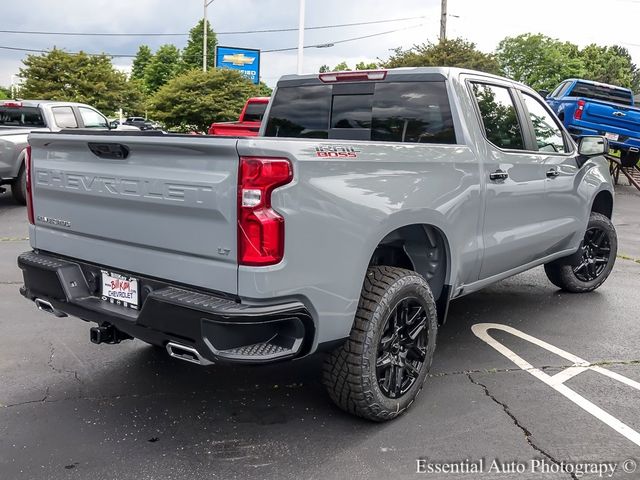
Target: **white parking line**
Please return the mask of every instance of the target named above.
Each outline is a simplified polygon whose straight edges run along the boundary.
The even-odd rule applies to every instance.
[[[588,370],[604,375],[640,391],[640,383],[604,368],[593,365],[583,359],[539,339],[529,335],[509,326],[490,323],[480,323],[472,326],[472,330],[475,335],[521,368],[540,380],[622,435],[640,447],[640,434],[628,426],[565,385],[564,382]],[[500,330],[518,337],[566,359],[574,364],[557,374],[551,376],[534,367],[520,356],[490,336],[487,330]]]

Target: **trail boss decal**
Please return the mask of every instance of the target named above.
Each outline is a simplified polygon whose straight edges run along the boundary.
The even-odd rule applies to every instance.
[[[315,147],[316,155],[317,157],[326,158],[357,158],[360,150],[350,146],[340,145],[321,145]]]

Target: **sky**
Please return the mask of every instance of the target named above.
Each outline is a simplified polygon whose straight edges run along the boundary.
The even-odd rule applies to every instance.
[[[478,48],[487,52],[493,51],[502,38],[528,32],[540,33],[583,46],[593,42],[602,45],[619,44],[628,48],[636,64],[640,64],[640,38],[634,35],[640,18],[640,0],[449,0],[447,36],[451,38],[460,36],[477,44]],[[359,62],[386,59],[392,49],[438,40],[441,0],[306,0],[306,26],[317,26],[413,17],[423,17],[404,21],[309,31],[305,32],[305,45],[327,44],[340,40],[396,30],[391,33],[370,38],[337,44],[329,48],[307,48],[304,53],[303,72],[317,72],[322,64],[335,65],[344,60],[352,66]],[[186,33],[202,18],[204,0],[22,0],[3,2],[0,12],[0,30],[112,33]],[[267,50],[297,46],[297,32],[230,35],[222,32],[298,27],[298,0],[216,0],[208,7],[208,17],[221,45]],[[80,37],[0,33],[0,46],[47,50],[55,46],[71,51],[83,50],[90,53],[135,54],[139,45],[144,43],[155,49],[164,43],[173,43],[179,47],[186,45],[187,36],[171,37]],[[281,75],[297,72],[297,52],[263,52],[261,79],[273,87]],[[0,85],[7,86],[15,79],[26,53],[0,49]],[[131,58],[115,58],[114,64],[125,71],[130,68]]]

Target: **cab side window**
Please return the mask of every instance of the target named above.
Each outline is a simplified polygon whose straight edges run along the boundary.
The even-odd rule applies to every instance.
[[[52,111],[56,125],[60,128],[77,128],[78,124],[72,108],[70,107],[53,107]]]
[[[477,102],[487,138],[491,143],[500,148],[514,150],[524,150],[524,144],[521,126],[519,122],[516,108],[510,92],[508,88],[500,86],[480,83],[472,83],[472,88]]]
[[[543,152],[560,153],[566,153],[567,151],[562,131],[557,121],[552,115],[537,99],[526,93],[521,92],[532,123],[534,128],[536,143],[539,151]]]
[[[99,113],[94,110],[84,107],[79,107],[79,109],[85,128],[101,128],[108,129],[108,122],[106,118]]]

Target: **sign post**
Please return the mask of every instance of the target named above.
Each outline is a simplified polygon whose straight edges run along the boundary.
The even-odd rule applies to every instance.
[[[215,59],[215,66],[218,68],[228,68],[240,71],[241,74],[256,84],[260,83],[260,50],[232,47],[216,46]]]

